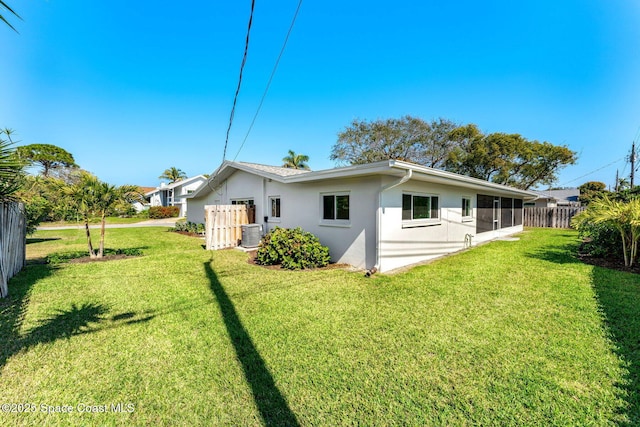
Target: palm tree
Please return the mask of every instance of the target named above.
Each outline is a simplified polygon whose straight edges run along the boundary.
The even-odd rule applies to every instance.
[[[143,202],[144,196],[138,186],[132,185],[125,185],[116,187],[105,182],[99,182],[95,209],[101,220],[100,242],[97,257],[100,258],[104,256],[104,246],[106,223],[106,215],[117,205],[123,203],[131,203],[136,201]]]
[[[22,19],[18,14],[7,5],[4,1],[0,0],[0,11],[5,10],[6,10],[15,16],[20,19]],[[17,31],[7,20],[0,12],[0,21],[2,21],[15,31],[17,32]]]
[[[181,170],[175,167],[169,167],[171,168],[165,170],[159,177],[160,179],[164,179],[169,180],[170,183],[174,183],[182,180],[188,177],[187,176],[182,170]]]
[[[13,144],[11,137],[12,130],[8,129],[0,130],[0,201],[5,200],[11,200],[19,189],[21,185],[21,180],[23,173],[23,168],[24,164],[20,160],[15,153],[15,149],[10,146]],[[6,140],[2,137],[3,133],[7,136]]]
[[[101,181],[96,177],[87,172],[83,172],[79,180],[75,184],[65,187],[65,193],[70,197],[79,213],[83,218],[88,246],[89,256],[92,258],[102,258],[104,255],[104,244],[106,224],[106,217],[108,213],[117,203],[139,201],[144,198],[140,191],[139,187],[131,185],[126,185],[117,187]],[[89,223],[90,218],[95,215],[100,217],[101,221],[100,240],[98,252],[96,253],[93,248],[90,232]]]
[[[589,223],[598,224],[606,223],[612,226],[620,233],[625,266],[629,267],[633,266],[634,261],[637,257],[638,245],[640,238],[640,199],[633,199],[627,202],[616,200],[612,200],[606,196],[595,200],[590,203],[588,209],[575,216],[572,220],[572,226],[578,229]]]
[[[305,163],[309,161],[309,156],[301,154],[297,154],[292,150],[288,150],[288,155],[282,159],[283,163],[283,167],[287,168],[298,169],[304,169],[308,170],[310,169],[307,163]]]
[[[79,180],[74,184],[63,188],[64,193],[69,197],[78,213],[83,219],[84,223],[89,255],[92,258],[96,258],[96,254],[93,248],[90,232],[89,223],[90,218],[94,211],[99,184],[99,180],[94,176],[87,172],[83,172]]]

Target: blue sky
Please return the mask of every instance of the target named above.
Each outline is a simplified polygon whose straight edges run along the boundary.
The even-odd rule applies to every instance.
[[[640,6],[635,0],[488,1],[304,1],[294,28],[265,102],[245,145],[241,148],[299,0],[257,0],[247,62],[227,152],[227,159],[278,165],[289,149],[309,155],[312,169],[333,168],[329,155],[339,133],[355,119],[371,120],[412,115],[428,120],[443,117],[462,124],[475,123],[485,132],[521,133],[526,138],[566,145],[579,153],[578,165],[564,168],[556,185],[579,185],[591,179],[613,185],[616,169],[628,175],[630,167],[623,161],[640,129]],[[7,0],[25,21],[12,20],[20,34],[0,25],[0,94],[0,126],[14,129],[21,144],[46,143],[61,146],[73,154],[78,164],[109,183],[156,186],[163,170],[174,165],[191,175],[212,172],[220,163],[244,45],[251,0],[174,2],[162,1]]]

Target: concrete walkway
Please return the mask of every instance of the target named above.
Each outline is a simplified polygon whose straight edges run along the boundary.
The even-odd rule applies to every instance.
[[[163,219],[155,219],[129,224],[107,224],[105,228],[126,228],[149,227],[174,227],[176,222],[179,218],[167,218]],[[61,230],[84,229],[84,224],[80,224],[78,225],[73,225],[49,227],[45,226],[37,227],[37,230]],[[100,229],[100,224],[90,224],[90,229]]]

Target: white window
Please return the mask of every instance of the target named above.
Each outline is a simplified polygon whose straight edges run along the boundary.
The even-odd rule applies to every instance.
[[[435,195],[412,193],[403,193],[402,198],[402,219],[404,225],[428,225],[440,222],[439,196]]]
[[[252,199],[233,199],[235,200],[231,200],[231,204],[234,205],[243,205],[254,206],[254,200]]]
[[[463,220],[468,220],[472,219],[472,212],[471,198],[469,197],[463,197],[462,200],[462,216]]]
[[[329,225],[349,225],[350,217],[350,195],[346,192],[342,192],[340,193],[327,193],[321,194],[321,223]]]
[[[281,215],[281,200],[279,196],[271,196],[273,197],[269,197],[269,205],[270,209],[269,213],[271,219],[280,219]]]

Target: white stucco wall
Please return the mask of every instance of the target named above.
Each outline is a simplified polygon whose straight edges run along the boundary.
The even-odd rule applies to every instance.
[[[476,233],[477,204],[477,191],[451,186],[439,185],[413,180],[382,193],[381,222],[380,258],[379,271],[384,272],[412,264],[429,260],[463,249],[467,246],[466,237],[470,237],[472,245],[522,231],[522,225],[483,233]],[[402,194],[406,193],[439,196],[440,220],[416,222],[402,220]],[[471,218],[462,218],[462,197],[470,198],[473,212]]]
[[[381,187],[396,182],[399,178],[376,176],[360,178],[325,180],[320,182],[282,184],[242,171],[237,171],[213,191],[198,199],[188,199],[187,219],[193,222],[204,223],[204,205],[229,204],[235,199],[253,199],[256,207],[256,222],[262,224],[265,232],[278,226],[286,228],[301,227],[317,236],[323,244],[329,247],[333,262],[344,263],[363,269],[370,269],[376,264],[377,228],[377,214],[380,214],[380,258],[379,271],[383,272],[441,256],[465,248],[465,235],[472,235],[471,241],[473,245],[502,236],[522,231],[522,225],[479,234],[476,233],[476,191],[454,186],[439,185],[413,180],[382,193],[382,208],[378,208]],[[415,227],[402,221],[402,192],[437,195],[439,199],[440,219],[437,223]],[[350,201],[350,219],[346,223],[322,221],[322,197],[325,193],[349,193]],[[264,217],[269,215],[269,197],[280,197],[281,218],[264,222]],[[462,219],[462,196],[471,200],[473,214],[471,218]]]
[[[377,194],[380,184],[379,178],[365,180],[361,179],[329,180],[318,183],[305,183],[283,184],[241,171],[237,171],[217,188],[216,192],[210,192],[206,197],[195,199],[188,199],[187,220],[194,222],[204,222],[204,206],[216,204],[230,204],[233,199],[253,199],[256,207],[256,222],[261,224],[266,232],[278,226],[285,228],[299,227],[318,236],[322,244],[328,246],[333,262],[344,263],[360,268],[371,267],[375,262],[375,213],[377,206]],[[321,198],[324,193],[348,192],[350,199],[350,219],[347,224],[327,221],[322,221]],[[269,215],[269,197],[281,197],[281,217],[264,223],[264,217]]]

